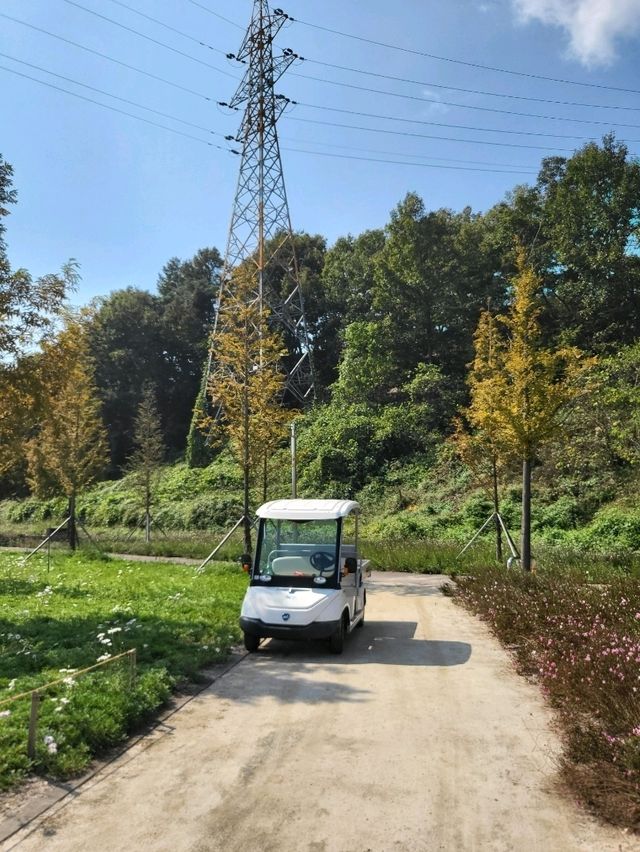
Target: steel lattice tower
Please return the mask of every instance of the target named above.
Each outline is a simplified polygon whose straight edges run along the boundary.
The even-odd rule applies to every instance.
[[[253,284],[251,298],[269,309],[271,325],[281,333],[290,354],[285,365],[287,377],[285,394],[291,403],[303,404],[313,398],[314,386],[309,341],[277,132],[277,122],[290,100],[274,91],[274,86],[298,56],[289,49],[274,57],[274,39],[288,18],[280,9],[270,12],[267,0],[254,0],[252,19],[238,52],[227,56],[247,66],[242,81],[232,99],[220,105],[236,110],[244,106],[243,122],[235,141],[242,144],[241,162],[222,275],[213,336],[224,329],[226,317],[237,305],[231,273],[241,264],[248,264],[252,270]]]

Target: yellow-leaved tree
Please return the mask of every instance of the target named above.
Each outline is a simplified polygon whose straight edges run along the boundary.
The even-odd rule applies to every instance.
[[[458,418],[455,422],[454,442],[459,455],[480,481],[490,487],[495,515],[496,559],[502,562],[502,530],[498,516],[500,511],[499,492],[499,474],[507,459],[507,454],[498,437],[495,418],[499,400],[493,395],[499,392],[498,385],[490,380],[496,373],[500,361],[504,356],[504,343],[496,317],[489,308],[481,314],[474,338],[474,357],[468,379],[471,395],[471,405],[461,413],[464,419]]]
[[[230,449],[243,470],[244,494],[244,545],[247,553],[251,552],[250,489],[265,459],[283,440],[292,414],[281,405],[286,378],[279,365],[286,352],[282,339],[269,326],[269,313],[255,297],[255,284],[250,267],[243,266],[234,271],[234,304],[232,309],[227,305],[224,329],[213,337],[211,352],[212,369],[209,378],[210,415],[202,421],[201,428],[208,432],[209,442],[214,445],[228,438]]]
[[[476,338],[476,351],[481,351],[481,357],[475,361],[470,375],[471,403],[465,414],[477,438],[483,442],[489,456],[518,458],[522,464],[521,560],[524,571],[531,571],[531,481],[532,465],[540,448],[551,440],[561,440],[563,415],[582,390],[581,377],[594,363],[574,347],[550,348],[544,345],[540,320],[541,308],[538,294],[543,284],[527,261],[524,247],[517,246],[517,273],[512,282],[513,298],[508,314],[498,318],[502,334],[494,336],[493,320],[482,314]],[[489,340],[493,340],[492,356],[489,361],[484,353]]]
[[[43,343],[40,364],[40,402],[38,406],[39,417],[35,432],[26,445],[29,484],[35,493],[43,495],[63,493],[69,500],[69,544],[74,549],[76,545],[76,500],[79,493],[96,479],[105,468],[108,456],[108,446],[94,379],[94,367],[89,352],[84,314],[66,313],[63,327],[53,339]]]

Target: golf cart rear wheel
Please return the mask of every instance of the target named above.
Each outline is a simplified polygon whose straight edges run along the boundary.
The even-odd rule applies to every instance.
[[[245,649],[249,652],[256,652],[259,646],[260,640],[258,636],[244,632],[244,645]]]

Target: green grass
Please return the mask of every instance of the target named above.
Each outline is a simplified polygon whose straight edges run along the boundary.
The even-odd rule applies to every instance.
[[[0,701],[52,681],[67,677],[67,682],[45,692],[41,703],[36,760],[28,760],[26,749],[30,701],[24,698],[0,707],[0,788],[9,788],[33,771],[64,778],[84,770],[92,756],[123,741],[162,705],[175,687],[197,678],[201,667],[223,659],[240,636],[237,619],[247,579],[235,564],[213,563],[202,574],[187,566],[105,559],[80,552],[76,557],[54,553],[49,574],[45,559],[37,556],[24,565],[17,554],[0,554]],[[130,688],[128,664],[119,662],[75,679],[72,671],[90,666],[106,654],[114,655],[133,647],[137,649],[138,673],[134,688]]]

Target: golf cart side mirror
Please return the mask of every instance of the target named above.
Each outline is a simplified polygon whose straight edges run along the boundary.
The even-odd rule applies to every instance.
[[[352,557],[347,557],[345,560],[345,572],[348,574],[355,574],[357,571],[357,562],[356,558]]]
[[[251,573],[252,563],[252,559],[250,554],[243,554],[240,560],[241,561],[242,569],[245,573]]]

